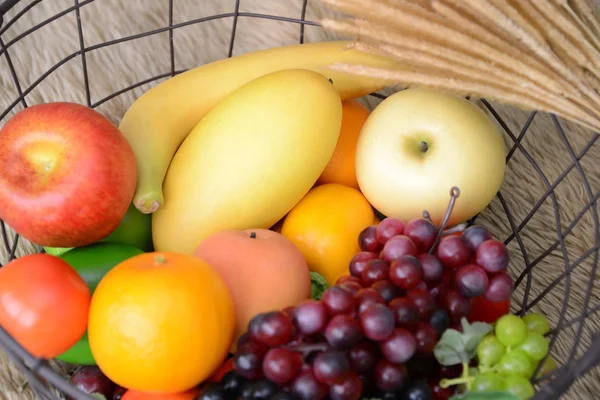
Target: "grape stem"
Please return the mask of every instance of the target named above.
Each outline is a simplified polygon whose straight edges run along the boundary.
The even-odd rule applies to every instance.
[[[457,186],[453,186],[450,190],[450,200],[447,208],[442,220],[435,240],[428,253],[432,255],[436,247],[444,233],[444,230],[448,222],[452,212],[457,199],[460,195],[460,190]],[[426,212],[429,216],[429,213],[426,211],[423,212],[424,216]]]
[[[467,384],[467,390],[471,390],[471,384],[475,378],[469,375],[469,363],[462,363],[463,371],[462,375],[458,378],[452,379],[442,379],[439,384],[441,388],[447,388],[454,385]]]
[[[302,353],[305,356],[315,351],[325,351],[329,349],[329,346],[325,343],[316,343],[314,344],[302,344],[294,346],[289,346],[287,347],[288,349]]]
[[[442,236],[446,236],[459,232],[463,232],[468,226],[468,224],[466,223],[462,223],[453,227],[443,231]]]

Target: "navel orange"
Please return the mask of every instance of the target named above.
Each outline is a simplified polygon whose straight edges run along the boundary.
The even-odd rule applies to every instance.
[[[290,212],[285,218],[282,228],[281,233],[292,241],[299,248],[306,260],[310,269],[321,274],[332,286],[341,276],[349,274],[349,263],[353,255],[360,250],[358,244],[358,236],[361,231],[374,222],[374,211],[369,203],[359,190],[336,183],[331,183],[318,186],[312,189]]]
[[[327,166],[319,178],[316,184],[337,183],[359,189],[355,169],[355,160],[357,143],[362,128],[370,114],[369,110],[355,99],[342,102],[342,122],[341,129],[337,144],[333,154]]]
[[[234,306],[230,291],[218,274],[204,261],[192,256],[173,253],[145,253],[127,260],[117,265],[101,280],[92,297],[89,314],[88,335],[91,351],[102,372],[114,382],[131,390],[155,394],[184,392],[196,386],[210,376],[225,359],[231,344],[235,326]]]

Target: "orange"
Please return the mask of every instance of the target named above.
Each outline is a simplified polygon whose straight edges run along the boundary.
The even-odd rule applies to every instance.
[[[370,111],[356,100],[347,100],[342,103],[342,122],[341,129],[337,144],[332,157],[327,166],[319,178],[316,184],[337,183],[359,189],[355,169],[355,156],[358,139],[362,128],[370,114]]]
[[[130,390],[126,391],[121,400],[193,400],[197,397],[201,389],[195,388],[188,391],[176,393],[162,394],[153,394]]]
[[[118,385],[136,391],[157,394],[164,394],[184,392],[195,387],[211,375],[225,360],[232,341],[235,325],[234,305],[229,289],[214,269],[204,261],[190,255],[154,252],[142,254],[128,259],[117,265],[104,276],[93,294],[89,312],[88,333],[90,348],[99,367],[106,376]]]
[[[306,260],[310,269],[323,275],[332,286],[339,277],[349,274],[349,263],[353,255],[360,250],[358,244],[358,236],[361,231],[374,222],[374,212],[370,204],[359,190],[339,184],[333,183],[315,187],[294,207],[286,217],[283,224],[281,233],[292,241],[299,248]]]

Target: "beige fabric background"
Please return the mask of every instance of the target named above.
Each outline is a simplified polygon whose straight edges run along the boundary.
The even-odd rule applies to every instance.
[[[133,83],[170,71],[168,31],[159,34],[88,52],[87,57],[92,103]],[[165,26],[168,22],[168,0],[96,0],[80,8],[85,46],[90,46]],[[27,88],[46,71],[63,58],[79,50],[79,43],[75,12],[70,12],[17,42],[8,50],[23,89]],[[232,26],[232,18],[224,18],[176,29],[174,39],[177,69],[188,68],[226,57]],[[517,150],[508,165],[506,180],[501,191],[506,206],[518,226],[545,191],[545,185],[522,151]],[[537,115],[522,142],[530,157],[540,165],[548,182],[553,183],[572,160],[548,115]],[[533,309],[546,313],[555,327],[566,288],[571,287],[566,322],[582,314],[585,292],[591,284],[593,293],[589,309],[599,305],[600,285],[591,273],[592,258],[588,258],[579,265],[570,276],[570,285],[564,279]],[[299,41],[299,26],[291,23],[246,17],[239,18],[233,55]],[[59,100],[85,103],[81,58],[76,57],[59,68],[27,95],[28,104]],[[531,262],[557,240],[557,222],[553,209],[552,200],[549,196],[522,230],[519,236]],[[559,223],[563,231],[589,200],[578,169],[574,168],[555,189],[556,200],[560,206]],[[26,30],[73,5],[73,0],[43,0],[0,36],[7,44]],[[174,24],[234,10],[235,0],[174,0]],[[594,245],[595,226],[589,211],[565,239],[566,247],[564,251],[571,263]],[[264,13],[293,18],[301,16],[301,0],[241,0],[240,12]],[[560,246],[535,267],[532,276],[532,295],[538,294],[564,271],[563,251]],[[18,391],[24,380],[0,349],[0,399],[35,399],[30,390]],[[498,238],[505,239],[511,231],[502,202],[497,197],[480,218],[480,222],[489,227]],[[156,82],[126,93],[102,105],[97,109],[117,123],[134,99]],[[596,369],[574,385],[568,399],[598,399],[600,391],[600,372]],[[581,168],[587,175],[593,195],[600,191],[600,145],[594,145],[581,161]],[[4,54],[0,59],[0,111],[5,110],[17,97],[17,91]],[[563,362],[570,353],[579,322],[575,323],[558,335],[552,354]],[[529,113],[507,107],[497,107],[509,128],[517,136]],[[594,134],[565,123],[569,142],[575,154],[579,153]],[[600,327],[598,313],[592,313],[582,327],[582,339],[577,355],[581,355],[589,342],[590,334]],[[508,245],[512,254],[511,273],[517,277],[525,264],[517,239]],[[313,20],[328,13],[314,0],[310,0],[306,18]],[[329,38],[319,28],[306,27],[306,41],[312,42]],[[20,241],[18,255],[29,254],[40,249],[25,241]],[[6,17],[7,22],[31,0],[23,0]],[[6,262],[6,250],[0,244],[0,263]],[[507,150],[513,146],[513,141],[505,134]],[[520,299],[525,285],[521,285],[515,298]],[[20,104],[14,108],[13,113],[23,108]],[[377,102],[370,100],[369,105],[374,106]]]

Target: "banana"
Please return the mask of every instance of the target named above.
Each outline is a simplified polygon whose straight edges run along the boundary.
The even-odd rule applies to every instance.
[[[328,67],[336,63],[356,63],[373,67],[392,67],[396,65],[395,61],[346,48],[350,41],[329,41],[316,43],[284,46],[249,53],[199,66],[169,79],[150,89],[137,99],[126,112],[118,126],[131,145],[135,154],[138,179],[133,203],[142,213],[152,213],[158,210],[163,203],[162,184],[171,161],[178,148],[197,123],[218,103],[235,90],[252,80],[269,73],[287,69],[306,69],[318,72],[331,80],[342,100],[363,96],[391,85],[391,81],[371,79],[334,70]]]

